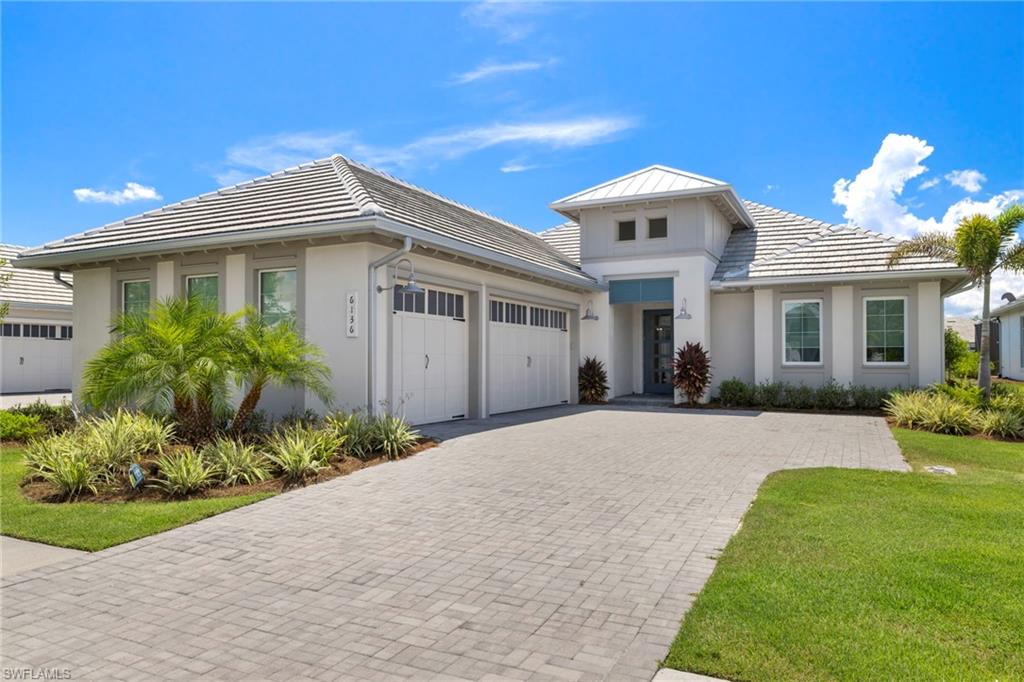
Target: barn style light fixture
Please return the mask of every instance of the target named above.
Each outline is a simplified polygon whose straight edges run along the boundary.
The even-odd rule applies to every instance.
[[[688,320],[693,317],[688,313],[687,308],[687,299],[683,297],[681,304],[680,310],[674,319],[681,320]]]
[[[591,321],[596,321],[600,319],[593,311],[593,303],[592,299],[587,302],[585,313],[580,320]]]
[[[387,290],[396,289],[399,293],[408,294],[417,294],[425,292],[416,282],[416,277],[413,263],[407,258],[401,258],[395,265],[395,273],[394,271],[395,284],[389,287],[377,286],[377,292],[381,293]],[[407,283],[399,287],[398,280],[399,268],[403,262],[408,264],[410,272]]]

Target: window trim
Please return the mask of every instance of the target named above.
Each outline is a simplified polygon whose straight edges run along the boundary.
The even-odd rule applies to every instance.
[[[1024,366],[1024,313],[1019,318],[1019,331],[1018,344],[1020,352],[1020,363],[1023,368]]]
[[[654,215],[645,217],[646,227],[646,239],[655,241],[666,240],[668,239],[668,215]],[[650,233],[650,224],[652,220],[665,220],[665,235],[661,237],[652,237]]]
[[[262,274],[273,272],[285,272],[292,271],[296,272],[296,290],[295,313],[295,322],[297,323],[299,315],[299,310],[300,298],[298,288],[299,284],[298,277],[298,268],[295,266],[286,266],[284,267],[256,269],[256,306],[258,314],[262,317],[264,316],[262,305],[263,300],[262,293]]]
[[[781,345],[780,351],[782,367],[824,367],[824,298],[806,298],[804,299],[781,299],[780,311]],[[804,304],[807,303],[816,303],[819,307],[819,361],[787,361],[786,356],[786,305],[791,304]]]
[[[214,272],[210,273],[201,273],[185,275],[185,282],[184,293],[187,298],[189,295],[189,284],[193,279],[214,278],[217,280],[217,302],[219,308],[220,298],[220,277],[219,273]]]
[[[149,295],[150,299],[146,309],[148,310],[152,303],[153,292],[152,287],[152,283],[150,278],[140,278],[136,279],[128,279],[120,280],[120,293],[121,297],[120,304],[120,312],[123,314],[127,314],[126,307],[127,298],[126,300],[125,289],[126,285],[136,283],[140,283],[144,282],[150,285],[150,290]]]
[[[615,220],[616,231],[615,238],[616,243],[635,243],[637,240],[637,222],[636,218],[624,218]],[[631,222],[633,223],[633,237],[630,239],[621,239],[621,224]]]
[[[909,354],[910,349],[909,338],[909,312],[908,295],[893,295],[891,296],[862,296],[862,333],[861,366],[866,368],[889,367],[909,367]],[[903,300],[903,340],[904,360],[899,362],[872,362],[867,359],[867,336],[868,332],[867,325],[867,301],[886,301],[889,300]]]

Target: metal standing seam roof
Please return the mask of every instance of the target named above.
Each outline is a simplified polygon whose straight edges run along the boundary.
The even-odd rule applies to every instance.
[[[54,282],[51,271],[21,268],[13,268],[9,263],[27,248],[0,243],[0,259],[5,261],[0,270],[3,275],[10,275],[9,281],[0,290],[0,301],[29,306],[35,305],[52,306],[72,306],[73,290]],[[72,278],[69,274],[62,277],[70,283]]]
[[[242,236],[269,228],[297,227],[371,215],[379,216],[531,264],[591,285],[595,282],[561,252],[530,231],[341,156],[335,155],[195,197],[25,251],[24,256],[68,255],[69,261],[90,251],[106,247],[151,244],[156,252],[169,240],[224,235]]]

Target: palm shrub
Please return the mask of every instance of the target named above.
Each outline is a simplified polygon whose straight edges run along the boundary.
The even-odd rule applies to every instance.
[[[330,370],[323,360],[323,352],[318,346],[305,340],[299,332],[294,321],[285,319],[272,324],[256,311],[248,308],[244,322],[230,340],[233,369],[238,386],[246,388],[246,392],[235,414],[231,429],[238,434],[244,430],[266,387],[273,385],[291,388],[306,388],[327,404],[333,399],[329,384]]]
[[[230,438],[218,438],[201,449],[203,458],[212,469],[212,476],[223,485],[229,486],[258,483],[271,477],[271,466],[266,457],[251,444],[246,444]]]
[[[978,382],[982,390],[984,401],[988,400],[991,389],[990,344],[990,328],[991,282],[993,273],[1001,268],[1017,273],[1024,273],[1024,241],[1017,241],[1017,230],[1024,222],[1024,205],[1014,203],[994,218],[978,213],[962,219],[953,235],[937,232],[922,234],[901,243],[893,250],[888,261],[890,268],[909,258],[922,256],[952,262],[965,269],[975,285],[981,287],[983,292]]]
[[[578,372],[579,402],[589,404],[605,403],[609,389],[607,372],[603,363],[594,357],[586,357]]]
[[[407,424],[404,420],[397,416],[388,414],[383,414],[376,417],[373,422],[371,439],[374,450],[380,452],[388,459],[396,459],[404,455],[416,445],[419,436],[418,432]]]
[[[678,349],[674,364],[673,386],[684,394],[691,405],[699,402],[708,388],[712,377],[709,354],[700,343],[687,342],[682,348]]]
[[[351,413],[335,413],[327,416],[325,420],[325,427],[344,437],[343,447],[345,452],[354,457],[365,459],[371,455],[374,449],[373,432],[373,421],[365,411],[355,411]]]
[[[158,474],[153,484],[172,496],[181,496],[198,491],[211,485],[214,480],[214,469],[204,458],[201,452],[191,447],[186,446],[160,456],[155,461],[158,470]]]
[[[215,413],[227,408],[227,385],[232,357],[231,340],[235,335],[237,315],[220,315],[212,305],[196,297],[190,299],[172,298],[157,302],[148,313],[121,314],[113,321],[114,338],[87,363],[83,373],[82,399],[87,405],[99,408],[113,408],[133,402],[150,411],[174,414],[185,438],[190,441],[205,440],[212,436]]]

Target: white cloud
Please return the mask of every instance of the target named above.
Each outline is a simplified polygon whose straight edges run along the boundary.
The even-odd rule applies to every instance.
[[[951,185],[960,187],[971,193],[975,193],[981,190],[981,186],[987,179],[985,175],[976,169],[965,169],[963,170],[954,170],[946,174],[944,177]]]
[[[107,191],[88,188],[73,189],[73,193],[77,201],[84,203],[107,203],[118,205],[138,201],[159,200],[163,197],[152,187],[145,186],[134,182],[127,182],[122,190]]]
[[[517,173],[532,170],[539,167],[538,165],[528,164],[521,161],[512,160],[502,165],[499,170],[503,173]]]
[[[919,190],[924,190],[932,188],[940,184],[940,178],[932,177],[934,178],[927,179],[920,183],[918,187]]]
[[[763,189],[763,193],[767,195],[776,190],[779,189],[779,185],[773,184],[766,184]]]
[[[840,179],[834,185],[833,202],[846,208],[843,216],[859,226],[902,237],[909,237],[925,231],[940,231],[951,235],[962,219],[975,214],[994,216],[1011,204],[1024,200],[1024,189],[1007,190],[983,200],[966,198],[956,202],[947,208],[941,219],[918,217],[901,199],[906,182],[928,171],[922,163],[934,150],[926,141],[910,135],[889,134],[885,138],[871,165],[858,173],[854,180]],[[947,300],[947,311],[953,314],[979,314],[983,295],[979,290],[971,290]],[[993,306],[1004,291],[1024,292],[1024,277],[998,271],[993,278],[992,292]],[[955,171],[951,173],[978,173],[973,179],[979,183],[985,180],[979,171]],[[964,185],[959,185],[970,191],[975,191]]]
[[[336,153],[341,153],[374,166],[389,168],[406,168],[460,158],[469,154],[498,146],[557,149],[582,147],[611,141],[638,124],[634,119],[620,116],[590,116],[515,123],[496,122],[491,124],[426,135],[405,144],[389,146],[365,144],[351,131],[320,133],[307,132],[282,134],[258,138],[232,147],[228,150],[223,170],[214,176],[223,184],[233,184],[254,175],[252,171],[271,172]]]
[[[471,70],[463,73],[457,74],[452,78],[451,82],[458,85],[470,83],[502,75],[540,70],[555,65],[558,60],[550,59],[543,61],[526,61],[503,63],[486,62]]]
[[[487,0],[470,4],[463,12],[463,17],[473,24],[496,32],[500,42],[508,43],[521,41],[531,35],[537,28],[537,18],[548,11],[548,6],[540,2],[519,2],[508,0]]]

